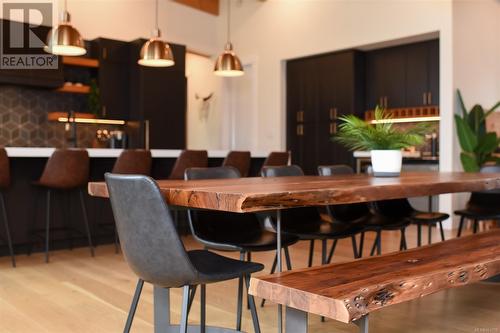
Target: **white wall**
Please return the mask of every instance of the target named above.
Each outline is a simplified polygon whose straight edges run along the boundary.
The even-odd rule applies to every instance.
[[[221,109],[221,97],[220,95],[222,80],[213,74],[213,59],[191,54],[187,54],[186,59],[186,74],[188,81],[188,99],[187,122],[187,147],[191,149],[217,149],[226,148],[223,138],[221,134],[224,126],[224,118]],[[203,98],[208,96],[213,93],[211,98],[204,103]]]

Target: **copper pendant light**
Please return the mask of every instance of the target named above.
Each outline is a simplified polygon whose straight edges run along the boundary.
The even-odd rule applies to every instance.
[[[156,0],[156,14],[155,29],[153,32],[153,36],[145,43],[141,49],[140,54],[140,59],[138,60],[138,64],[143,66],[156,67],[167,67],[175,65],[173,54],[168,43],[164,42],[161,38],[161,32],[158,27],[158,0]]]
[[[240,60],[236,54],[234,53],[232,44],[230,41],[230,11],[231,7],[230,2],[232,0],[226,0],[228,4],[227,27],[227,41],[224,52],[220,55],[218,57],[215,63],[214,70],[214,74],[219,76],[228,77],[233,77],[240,76],[244,75],[243,67]]]
[[[78,30],[73,27],[70,22],[70,15],[67,9],[67,0],[64,1],[64,10],[62,14],[61,21],[57,27],[50,30],[47,37],[47,44],[44,48],[45,51],[56,55],[73,56],[80,56],[86,54],[84,42]]]

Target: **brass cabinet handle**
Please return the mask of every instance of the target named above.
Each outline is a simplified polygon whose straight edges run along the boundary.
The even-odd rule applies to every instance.
[[[423,93],[423,105],[426,105],[427,103],[427,93]]]
[[[427,104],[430,105],[432,104],[432,96],[431,92],[428,92]]]
[[[107,48],[103,48],[102,53],[102,55],[103,59],[107,59]]]
[[[298,111],[296,115],[297,122],[303,122],[304,120],[304,111]]]
[[[336,122],[332,122],[330,123],[329,134],[336,134],[337,132],[337,124]]]
[[[384,107],[383,100],[385,98],[381,97],[379,99],[379,105],[380,107]]]
[[[329,110],[329,114],[330,120],[337,120],[338,116],[338,112],[337,108],[330,108]]]
[[[107,113],[106,107],[104,104],[102,107],[102,113],[103,117],[106,117]]]
[[[297,127],[296,131],[298,136],[303,136],[304,134],[304,128],[303,124],[298,124]]]
[[[384,107],[387,108],[388,108],[388,99],[386,95],[384,98]]]

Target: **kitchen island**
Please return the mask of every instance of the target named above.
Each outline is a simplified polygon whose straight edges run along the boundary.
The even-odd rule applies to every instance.
[[[24,253],[28,251],[31,238],[30,229],[43,227],[45,220],[45,195],[36,187],[31,184],[38,179],[43,171],[45,164],[55,149],[48,147],[5,147],[10,160],[11,174],[11,184],[5,192],[5,199],[14,247],[16,254]],[[84,226],[77,202],[77,197],[69,196],[62,193],[55,193],[53,204],[53,212],[51,224],[55,228],[71,225],[78,228]],[[97,224],[113,222],[111,209],[108,201],[96,198],[86,197],[86,205],[95,245],[114,241],[112,235],[108,230],[106,237]],[[111,171],[115,161],[122,151],[121,149],[102,149],[88,148],[90,159],[90,181],[104,181],[104,174]],[[156,179],[167,179],[172,168],[181,150],[159,149],[150,150],[153,158],[152,171],[152,177]],[[68,232],[54,232],[51,238],[51,249],[59,249],[68,247],[72,244],[68,240]],[[250,175],[257,175],[267,153],[252,152]],[[223,150],[212,150],[207,152],[209,157],[209,166],[220,166],[228,151]],[[72,240],[75,246],[86,246],[86,241],[84,237]],[[38,237],[34,250],[37,251],[42,250],[42,239]],[[0,255],[7,255],[7,246],[0,246]]]

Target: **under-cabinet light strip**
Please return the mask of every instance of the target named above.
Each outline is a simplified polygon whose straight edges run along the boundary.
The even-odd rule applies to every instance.
[[[77,123],[96,124],[100,124],[119,125],[124,125],[126,121],[122,120],[101,119],[87,118],[75,118],[59,117],[57,120],[60,122],[73,122]]]
[[[430,116],[428,117],[419,117],[399,118],[387,119],[375,120],[371,120],[370,122],[371,124],[392,123],[401,123],[418,122],[422,122],[439,121],[441,117],[437,116]]]

